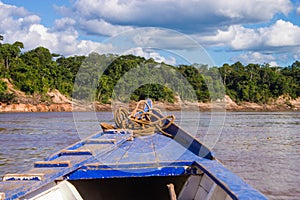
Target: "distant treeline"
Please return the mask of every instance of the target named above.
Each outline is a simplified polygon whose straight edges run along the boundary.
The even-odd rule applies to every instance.
[[[157,100],[173,102],[177,95],[184,96],[189,99],[185,83],[179,84],[179,78],[177,74],[183,75],[192,87],[198,101],[205,102],[223,97],[225,93],[231,97],[234,101],[239,102],[246,101],[260,103],[268,103],[271,99],[275,99],[282,95],[287,95],[292,98],[296,98],[300,96],[300,61],[295,61],[291,66],[281,67],[272,67],[267,64],[249,64],[245,66],[239,62],[235,63],[231,65],[227,64],[217,67],[210,67],[198,64],[188,65],[171,66],[163,63],[158,63],[151,59],[147,59],[131,55],[118,56],[116,55],[100,55],[93,53],[87,57],[85,56],[74,56],[66,57],[52,53],[46,48],[40,47],[24,52],[21,51],[24,47],[22,42],[16,42],[12,44],[0,43],[0,78],[7,78],[20,90],[28,94],[38,94],[43,95],[52,89],[57,89],[63,94],[70,97],[81,97],[91,94],[92,99],[104,103],[108,103],[115,97],[113,92],[117,85],[121,91],[125,92],[131,89],[121,86],[122,81],[127,84],[127,87],[136,87],[135,78],[121,80],[125,73],[142,66],[144,71],[138,76],[152,76],[153,79],[162,80],[169,80],[159,84],[154,80],[135,89],[131,94],[129,99],[122,95],[118,96],[119,100],[135,100],[143,99],[147,97]],[[7,91],[7,87],[6,83],[0,80],[0,102],[14,102],[15,96]],[[95,72],[92,66],[99,64],[107,66],[103,72]],[[91,76],[97,75],[97,73],[101,74],[101,78],[96,76],[97,83],[87,84]],[[92,65],[86,61],[91,59],[94,65]],[[92,84],[95,86],[93,92],[93,87],[88,87]],[[172,88],[172,85],[176,85],[177,89]],[[82,68],[87,70],[80,72]],[[157,68],[161,70],[152,71]],[[0,40],[4,40],[1,35]],[[175,79],[171,76],[177,76]],[[81,83],[83,88],[80,89]]]

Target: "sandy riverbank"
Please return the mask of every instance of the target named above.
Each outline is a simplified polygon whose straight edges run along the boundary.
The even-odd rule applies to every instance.
[[[0,112],[60,112],[83,111],[108,111],[113,110],[114,107],[119,106],[123,106],[131,108],[135,107],[136,101],[129,104],[116,103],[110,104],[101,104],[97,102],[86,106],[79,102],[75,102],[61,94],[58,90],[49,91],[46,95],[42,97],[39,95],[27,95],[20,91],[15,89],[13,85],[6,79],[1,80],[6,82],[10,93],[14,93],[16,97],[15,103],[8,104],[0,102]],[[248,102],[235,103],[229,96],[225,95],[225,97],[215,102],[204,103],[200,102],[184,102],[177,99],[175,103],[154,102],[154,107],[163,110],[177,111],[182,110],[219,111],[267,111],[300,111],[300,98],[296,99],[292,99],[286,96],[282,96],[277,99],[272,101],[267,104],[260,104]]]
[[[162,110],[177,111],[183,110],[218,111],[269,111],[273,112],[278,111],[300,111],[300,98],[296,100],[291,100],[287,101],[282,99],[266,104],[261,105],[254,103],[247,102],[243,102],[238,104],[233,101],[226,95],[225,98],[221,101],[209,103],[204,103],[181,102],[173,103],[154,102],[154,107]],[[116,103],[118,104],[101,104],[96,102],[90,105],[85,106],[81,104],[69,102],[54,101],[53,103],[40,103],[36,104],[24,103],[18,103],[10,104],[0,103],[0,112],[60,112],[83,111],[111,111],[115,107],[123,106],[132,108],[136,105],[135,101],[129,104]]]

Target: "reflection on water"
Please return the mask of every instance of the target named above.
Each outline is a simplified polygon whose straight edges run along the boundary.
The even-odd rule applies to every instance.
[[[244,112],[238,113],[226,113],[226,120],[215,123],[211,121],[212,118],[210,113],[202,113],[199,115],[192,112],[183,114],[184,118],[180,119],[181,113],[175,113],[182,127],[186,127],[190,126],[191,130],[198,130],[194,135],[211,143],[205,136],[214,137],[213,141],[218,138],[213,150],[217,158],[232,171],[240,176],[271,199],[300,199],[300,180],[299,176],[300,172],[300,113],[295,112],[291,113],[284,112],[274,113],[265,113],[261,112],[249,113]],[[31,168],[34,161],[38,161],[92,133],[99,129],[98,124],[101,121],[112,121],[112,114],[108,112],[101,112],[96,115],[92,113],[75,113],[75,123],[72,113],[8,113],[0,114],[0,175],[7,173],[20,173]],[[216,124],[221,127],[211,127]],[[222,133],[219,138],[219,130]],[[208,129],[211,133],[207,134]]]

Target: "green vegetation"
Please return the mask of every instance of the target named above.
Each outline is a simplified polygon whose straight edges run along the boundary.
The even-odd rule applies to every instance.
[[[162,63],[158,63],[151,59],[147,59],[131,55],[120,56],[112,55],[100,55],[93,53],[88,56],[74,56],[66,57],[52,53],[47,48],[39,47],[25,52],[21,52],[24,47],[23,43],[18,41],[12,44],[2,43],[3,38],[0,34],[0,102],[13,102],[15,96],[8,91],[6,82],[2,81],[4,77],[9,80],[20,90],[31,95],[35,94],[44,95],[50,90],[55,89],[59,90],[64,95],[78,99],[88,98],[94,100],[104,103],[110,103],[113,98],[123,101],[135,100],[135,101],[149,97],[155,100],[174,102],[175,96],[179,95],[183,99],[191,100],[195,98],[200,101],[205,102],[223,97],[225,93],[231,97],[234,101],[239,102],[246,101],[260,103],[268,103],[271,99],[275,99],[282,95],[286,95],[292,98],[296,98],[300,96],[300,61],[295,61],[291,66],[283,67],[272,67],[267,64],[249,64],[245,66],[238,62],[231,65],[225,64],[220,67],[210,67],[198,64],[188,65],[172,66]],[[147,77],[148,82],[144,82],[143,77]],[[184,76],[189,83],[182,81]],[[192,88],[187,88],[189,84]]]
[[[12,102],[14,98],[15,97],[13,93],[8,93],[7,90],[7,85],[5,81],[4,83],[1,79],[0,81],[0,102],[6,103],[8,102]]]
[[[283,67],[271,67],[267,64],[265,65],[251,64],[244,66],[239,62],[232,65],[225,64],[220,68],[220,72],[223,79],[224,84],[226,88],[226,93],[234,100],[238,102],[245,101],[260,103],[268,103],[270,99],[275,99],[282,95],[288,95],[293,98],[296,98],[300,96],[300,62],[295,61],[292,66],[281,68]]]

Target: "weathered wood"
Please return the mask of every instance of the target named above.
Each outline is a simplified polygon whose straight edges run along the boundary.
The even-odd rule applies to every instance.
[[[4,200],[5,198],[5,193],[0,192],[0,200]]]
[[[71,166],[71,162],[69,160],[66,160],[62,161],[38,161],[34,163],[34,167],[36,168],[49,167],[69,167]]]
[[[213,154],[208,147],[206,147],[204,143],[198,139],[194,137],[194,136],[183,129],[178,125],[175,123],[169,123],[171,122],[167,119],[163,119],[163,124],[170,124],[164,131],[165,132],[171,136],[172,136],[173,140],[174,140],[181,145],[198,156],[201,157],[212,160],[216,158],[214,156]],[[162,115],[154,110],[154,113],[160,117],[162,117]]]
[[[33,168],[25,174],[30,174],[45,173],[44,177],[41,181],[37,180],[27,181],[4,181],[0,182],[0,192],[5,192],[5,199],[17,199],[38,189],[52,182],[62,178],[64,176],[79,169],[85,164],[93,162],[95,158],[101,158],[108,153],[114,150],[118,149],[118,146],[127,141],[131,134],[125,132],[119,132],[115,134],[101,134],[97,132],[96,134],[90,136],[88,139],[92,138],[115,139],[116,143],[103,144],[93,145],[98,147],[96,152],[92,155],[60,155],[61,151],[51,155],[46,161],[35,162],[35,168]],[[83,147],[86,140],[82,140],[64,149],[65,150],[72,150],[89,149],[89,144],[88,147]]]
[[[116,142],[116,140],[114,139],[89,139],[85,141],[85,144],[115,144]]]
[[[187,180],[182,188],[178,197],[178,199],[182,200],[195,199],[195,198],[197,191],[198,187],[199,187],[202,176],[197,175],[195,176],[189,176]]]
[[[80,155],[78,156],[83,155],[92,155],[92,151],[83,149],[76,149],[74,150],[62,150],[59,155],[61,156],[66,155]]]
[[[213,180],[206,175],[203,175],[203,179],[202,177],[200,184],[208,193],[210,191],[212,186],[213,186],[214,183]]]
[[[207,200],[212,199],[213,196],[216,190],[217,186],[218,185],[214,183],[211,187],[208,194],[207,195],[206,199],[209,199]]]
[[[170,200],[177,200],[176,194],[174,186],[174,184],[170,183],[171,184],[167,184],[168,192],[169,190]]]
[[[24,181],[39,180],[39,181],[43,179],[44,175],[45,174],[5,174],[3,177],[3,181]]]

